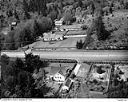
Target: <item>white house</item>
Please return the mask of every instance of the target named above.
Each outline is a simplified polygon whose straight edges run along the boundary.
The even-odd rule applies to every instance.
[[[63,83],[65,81],[65,77],[62,72],[63,71],[60,71],[56,73],[53,77],[54,80],[59,83]]]
[[[51,77],[52,77],[55,82],[62,83],[65,81],[66,70],[65,67],[51,67],[50,76]]]
[[[61,26],[63,23],[63,21],[55,21],[55,25],[57,26]]]
[[[50,40],[54,41],[63,40],[64,37],[63,34],[59,34],[53,33],[49,32],[51,33],[44,33],[43,36],[44,34],[43,40],[46,41],[52,41]]]
[[[59,20],[56,19],[55,22],[55,26],[62,26],[63,24],[64,19],[62,18]]]
[[[11,22],[11,26],[16,26],[17,24],[17,22]]]

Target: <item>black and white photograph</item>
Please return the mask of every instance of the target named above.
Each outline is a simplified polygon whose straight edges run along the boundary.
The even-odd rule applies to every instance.
[[[120,101],[128,101],[128,0],[0,0],[0,95],[1,99],[41,99],[39,100],[48,99],[60,99],[64,101],[70,99],[74,100],[78,102],[77,99],[87,100],[91,99],[92,101],[99,102],[95,99],[107,100],[105,99],[114,99]]]

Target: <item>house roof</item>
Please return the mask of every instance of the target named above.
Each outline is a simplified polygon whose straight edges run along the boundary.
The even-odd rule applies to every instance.
[[[61,29],[81,29],[82,24],[76,24],[72,25],[64,25],[59,28]]]
[[[51,75],[55,75],[56,73],[60,73],[61,75],[65,75],[66,73],[66,67],[55,67],[51,66],[50,76]]]
[[[61,71],[63,70],[59,70],[59,72],[58,73],[62,75],[63,75],[65,74]]]
[[[71,79],[67,79],[66,84],[65,82],[65,86],[70,87],[70,86],[72,82],[72,80]]]
[[[44,39],[55,39],[59,38],[63,36],[63,34],[59,34],[53,33],[55,34],[49,33],[44,33]]]

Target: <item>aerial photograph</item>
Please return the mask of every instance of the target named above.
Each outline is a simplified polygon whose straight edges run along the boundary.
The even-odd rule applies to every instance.
[[[25,98],[58,99],[124,99],[128,100],[128,0],[0,0],[0,98],[16,98]]]

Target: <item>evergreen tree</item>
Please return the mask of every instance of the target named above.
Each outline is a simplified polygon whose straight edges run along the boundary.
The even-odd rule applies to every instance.
[[[36,10],[36,6],[34,0],[30,0],[29,5],[29,11],[35,12]]]
[[[23,8],[24,12],[28,12],[29,11],[29,7],[27,1],[25,0],[23,0]]]
[[[95,7],[94,3],[91,4],[92,14],[94,14],[95,8]]]
[[[112,15],[113,11],[112,6],[111,8],[110,6],[109,11]]]
[[[46,0],[36,0],[37,11],[39,15],[40,14],[44,16],[46,16],[46,8],[47,10],[46,4]]]
[[[83,45],[83,43],[81,39],[78,43],[78,40],[76,45],[77,49],[82,49]]]
[[[102,19],[101,15],[99,18],[98,16],[98,21],[96,25],[96,29],[97,33],[96,32],[98,40],[100,41],[101,40],[105,40],[109,37],[110,33],[106,30],[104,24],[102,20]]]
[[[12,32],[9,32],[8,36],[7,34],[5,38],[5,43],[4,47],[9,50],[15,50],[15,41],[14,36],[15,32],[14,31],[10,31]]]
[[[34,20],[31,31],[32,33],[33,40],[36,41],[36,39],[40,34],[41,32],[40,31],[38,22],[35,20]]]
[[[82,0],[78,0],[78,6],[81,7],[82,7],[83,3],[82,4]]]

